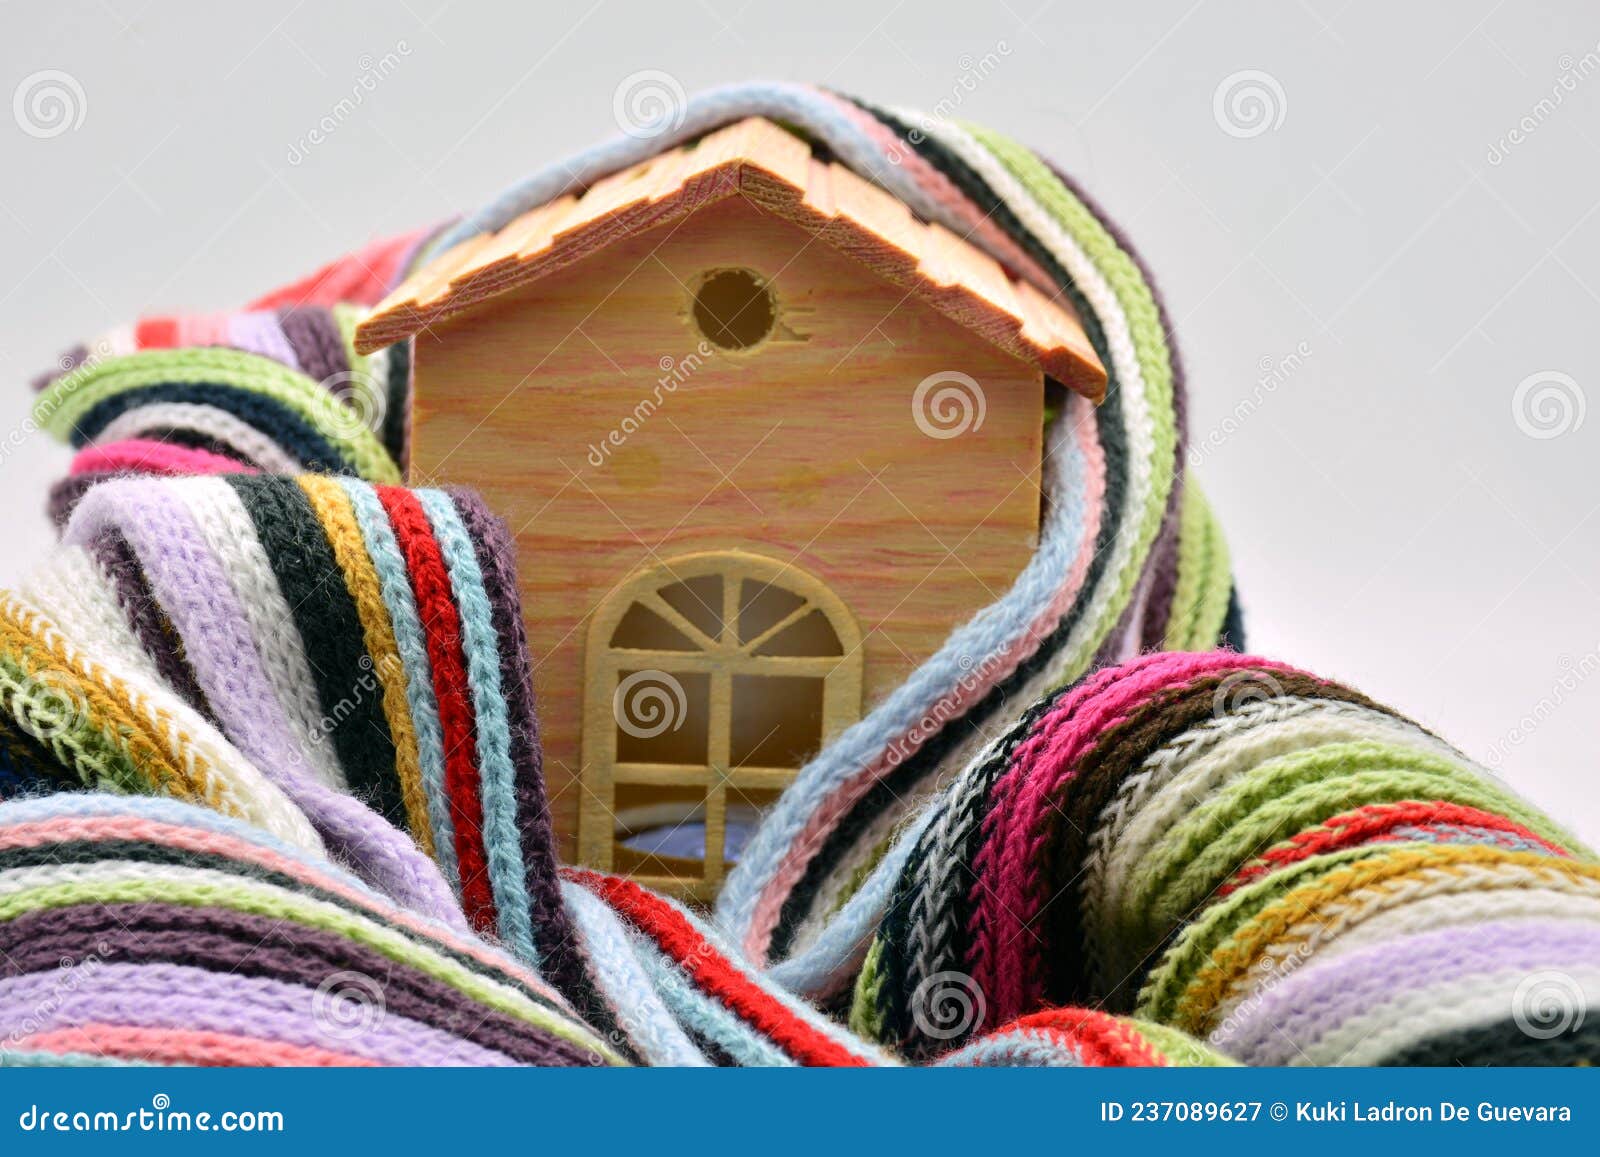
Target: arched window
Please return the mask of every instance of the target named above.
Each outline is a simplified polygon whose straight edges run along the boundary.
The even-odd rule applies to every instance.
[[[597,611],[590,630],[585,691],[578,856],[586,864],[631,875],[642,882],[693,899],[711,899],[758,815],[824,742],[860,716],[862,668],[859,631],[842,601],[813,576],[776,560],[738,551],[690,554],[641,571],[612,591]]]

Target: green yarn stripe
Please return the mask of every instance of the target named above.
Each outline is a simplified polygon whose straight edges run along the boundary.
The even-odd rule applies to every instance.
[[[344,454],[363,479],[377,483],[399,483],[402,475],[387,450],[353,410],[308,376],[261,355],[217,347],[147,350],[97,361],[54,381],[35,402],[32,415],[39,426],[60,439],[68,439],[82,417],[99,402],[127,390],[170,383],[219,383],[250,390],[279,403],[301,416]]]
[[[1181,499],[1178,574],[1163,649],[1177,651],[1207,650],[1216,646],[1226,618],[1232,587],[1231,559],[1227,543],[1208,501],[1193,478],[1186,478]]]
[[[483,1004],[603,1056],[609,1063],[620,1064],[624,1061],[576,1021],[549,1012],[530,1000],[515,997],[461,964],[428,949],[416,941],[334,905],[247,881],[231,880],[225,885],[184,877],[117,880],[90,877],[42,886],[17,895],[0,896],[0,923],[28,912],[96,903],[168,903],[201,908],[217,906],[328,931],[369,948],[466,993]]]
[[[965,121],[961,127],[993,153],[1025,189],[1086,252],[1110,287],[1126,317],[1151,416],[1152,460],[1149,471],[1150,490],[1131,524],[1131,560],[1120,569],[1101,622],[1115,623],[1128,604],[1144,561],[1158,533],[1173,484],[1177,436],[1173,397],[1174,384],[1170,352],[1155,296],[1136,265],[1089,209],[1067,189],[1032,151],[1002,135]],[[1085,671],[1101,641],[1098,632],[1084,639],[1065,658],[1061,684],[1073,682]],[[1138,476],[1142,464],[1130,461],[1130,470]]]

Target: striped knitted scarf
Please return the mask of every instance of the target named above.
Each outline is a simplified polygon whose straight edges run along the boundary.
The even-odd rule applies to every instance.
[[[784,123],[930,221],[939,222],[991,255],[1014,275],[1073,304],[1110,375],[1107,399],[1098,409],[1073,395],[1049,423],[1044,476],[1046,510],[1038,552],[1009,593],[958,629],[940,650],[808,765],[747,848],[722,895],[718,917],[756,961],[780,960],[809,935],[895,830],[1025,705],[1102,663],[1151,647],[1198,648],[1242,641],[1225,549],[1200,490],[1183,475],[1183,380],[1160,302],[1132,249],[1077,186],[1030,151],[991,131],[867,104],[803,85],[748,85],[708,92],[689,103],[680,122],[654,139],[621,138],[540,171],[446,231],[381,242],[227,318],[150,319],[69,354],[38,400],[37,420],[85,449],[54,498],[58,519],[93,480],[127,468],[164,473],[230,469],[229,461],[264,471],[306,468],[350,473],[377,483],[394,482],[405,459],[407,349],[399,345],[364,359],[353,352],[354,305],[369,305],[424,259],[662,150],[751,115]]]
[[[31,839],[76,847],[80,818],[114,813],[225,832],[297,860],[273,882],[297,890],[319,874],[457,947],[488,937],[497,969],[536,972],[547,1006],[605,1045],[590,1058],[657,1064],[1064,1064],[1492,1061],[1600,1060],[1600,1042],[1563,1010],[1599,996],[1600,868],[1584,847],[1445,742],[1353,691],[1277,663],[1230,653],[1156,653],[1100,671],[1034,705],[917,813],[785,961],[764,969],[703,916],[620,877],[556,866],[538,763],[537,732],[506,531],[470,494],[370,486],[353,478],[234,476],[106,481],[82,498],[57,553],[16,593],[0,595],[0,796],[49,796],[0,806],[0,926],[28,915],[32,935],[98,936],[51,901],[9,903],[5,826],[51,817]],[[70,1005],[18,1057],[88,1053],[194,1060],[354,1060],[440,1054],[333,1048],[317,1019],[290,1032],[248,1001],[225,1023],[203,1001],[160,1024],[104,1021],[123,994],[137,1016],[152,975],[117,968],[96,979],[105,1005]],[[96,852],[131,895],[183,904],[188,870],[219,871],[181,831],[124,837],[119,827]],[[303,1014],[340,965],[284,979],[272,999]],[[202,925],[162,911],[174,955]],[[162,803],[58,792],[83,787],[177,798]],[[550,1042],[546,1054],[494,1044],[513,1060],[576,1059]],[[385,1000],[393,974],[353,968]],[[434,1041],[463,1064],[484,1054]],[[1384,984],[1368,984],[1355,960],[1370,960]],[[55,865],[80,855],[56,849],[37,857]],[[1559,991],[1522,990],[1556,976]]]
[[[1182,382],[1153,290],[1126,246],[1067,180],[1004,138],[799,87],[750,87],[707,94],[660,140],[609,144],[535,176],[450,231],[380,242],[230,316],[151,319],[69,354],[41,389],[35,419],[81,448],[54,502],[65,544],[20,591],[0,597],[0,797],[86,788],[174,797],[166,802],[61,794],[0,805],[0,822],[81,875],[111,880],[95,905],[163,899],[208,911],[163,913],[174,961],[227,975],[229,956],[177,956],[186,937],[229,926],[212,872],[257,879],[268,840],[275,864],[269,913],[355,895],[417,943],[522,994],[539,1012],[454,969],[422,1003],[506,1013],[490,1040],[421,1013],[419,978],[398,979],[403,1033],[337,1048],[319,1024],[272,1019],[314,998],[330,974],[286,973],[246,998],[203,978],[110,970],[90,1001],[37,1030],[15,1019],[39,983],[35,957],[15,957],[0,975],[0,1012],[20,1035],[0,1060],[88,1059],[486,1062],[488,1052],[528,1062],[1098,1064],[1294,1062],[1572,1061],[1598,1059],[1595,1030],[1563,1012],[1596,997],[1597,870],[1590,853],[1447,744],[1355,692],[1280,665],[1230,653],[1129,655],[1240,641],[1224,550],[1199,491],[1182,477]],[[1048,427],[1042,544],[1015,586],[811,763],[769,816],[728,883],[715,922],[624,879],[555,866],[508,533],[469,493],[400,488],[410,396],[406,349],[354,353],[354,319],[426,256],[674,143],[751,114],[776,118],[1077,309],[1111,376],[1102,408],[1072,398]],[[0,927],[69,939],[97,926],[53,876],[0,859]],[[348,961],[377,934],[344,918],[287,931],[286,956]],[[188,979],[211,1001],[146,1024],[132,996]],[[388,998],[392,965],[353,966]],[[1566,987],[1554,995],[1526,983],[1554,974]]]

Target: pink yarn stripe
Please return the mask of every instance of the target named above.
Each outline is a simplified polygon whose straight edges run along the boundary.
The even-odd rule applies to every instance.
[[[984,841],[974,861],[971,973],[988,999],[988,1024],[997,1025],[1043,1003],[1045,970],[1040,941],[1029,927],[1048,902],[1049,819],[1064,787],[1104,731],[1164,689],[1180,686],[1211,673],[1245,669],[1293,671],[1288,665],[1252,656],[1212,651],[1204,654],[1158,653],[1138,658],[1122,667],[1102,670],[1062,698],[1017,747],[991,793],[992,807],[984,822]]]
[[[876,142],[885,157],[908,174],[930,199],[944,208],[966,226],[962,236],[1001,262],[1013,275],[1029,282],[1053,301],[1061,295],[1060,286],[1022,248],[940,171],[927,162],[887,126],[851,102],[818,88],[815,92]]]
[[[75,454],[70,467],[70,474],[98,473],[135,473],[168,476],[179,476],[236,473],[260,473],[256,468],[232,458],[209,451],[150,439],[127,439],[120,441],[87,447]]]
[[[1083,417],[1073,428],[1088,476],[1083,497],[1086,519],[1080,550],[1052,599],[1034,623],[992,662],[986,659],[978,668],[979,677],[960,682],[946,700],[959,714],[980,700],[1036,651],[1079,595],[1096,552],[1105,494],[1105,468],[1094,409],[1082,401]],[[891,740],[880,757],[843,782],[811,815],[797,840],[791,843],[773,876],[759,895],[742,942],[745,950],[753,959],[763,959],[780,917],[783,903],[799,882],[809,862],[827,836],[879,779],[917,751],[931,735],[919,731],[900,734]]]
[[[75,1053],[184,1065],[211,1066],[304,1066],[308,1067],[377,1066],[371,1059],[310,1046],[298,1046],[209,1031],[137,1027],[96,1023],[31,1034],[17,1043],[26,1047],[54,1054]]]

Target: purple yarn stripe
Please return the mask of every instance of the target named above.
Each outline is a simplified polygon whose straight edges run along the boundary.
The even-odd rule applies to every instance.
[[[320,1048],[389,1065],[424,1066],[507,1066],[512,1059],[401,1016],[377,998],[378,991],[334,973],[326,990],[277,981],[169,964],[140,965],[98,963],[78,966],[71,984],[64,983],[60,970],[0,980],[0,1037],[99,1023],[127,1026],[217,1032],[291,1045]]]
[[[280,323],[276,313],[269,311],[247,311],[228,315],[227,321],[228,343],[233,347],[273,359],[296,369],[302,368],[298,358]]]
[[[390,896],[463,931],[467,923],[436,866],[412,841],[355,798],[321,784],[309,772],[262,665],[238,598],[185,504],[173,490],[176,485],[226,485],[212,478],[181,482],[119,479],[86,494],[68,527],[65,541],[88,541],[103,527],[119,528],[135,551],[157,596],[182,639],[192,666],[218,719],[231,740],[298,804],[325,839]]]
[[[303,370],[309,376],[322,382],[351,369],[341,333],[327,310],[315,307],[284,310],[279,316],[279,323]]]
[[[1492,922],[1401,937],[1290,972],[1272,988],[1246,1004],[1233,1018],[1234,1031],[1219,1042],[1229,1054],[1256,1064],[1283,1063],[1303,1047],[1348,1020],[1407,993],[1482,974],[1510,970],[1535,971],[1600,961],[1600,925],[1543,918]]]

